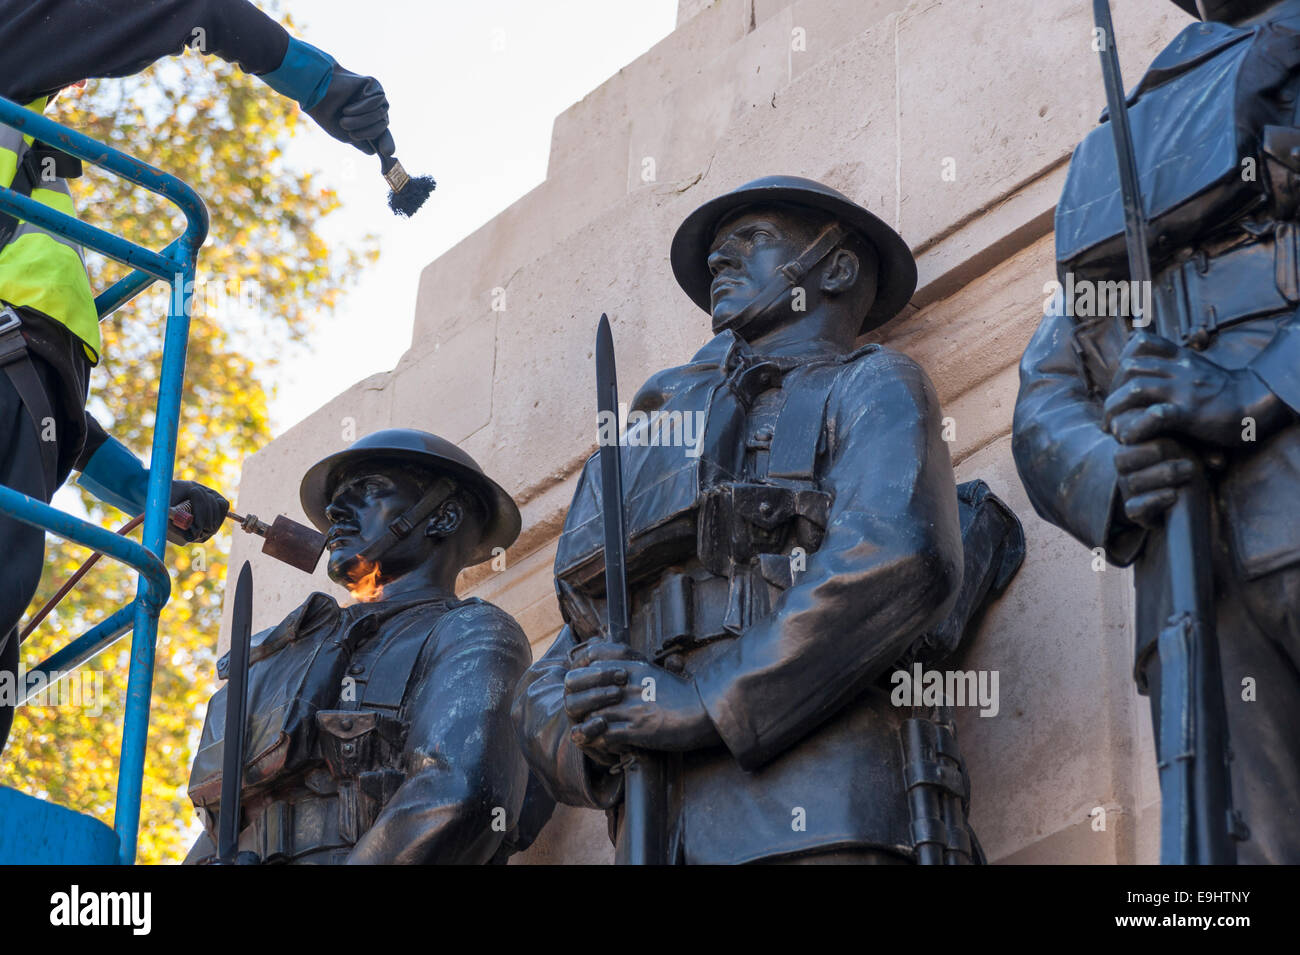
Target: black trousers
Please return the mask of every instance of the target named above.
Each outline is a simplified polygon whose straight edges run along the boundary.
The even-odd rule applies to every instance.
[[[0,679],[10,686],[16,686],[19,645],[18,626],[38,587],[43,567],[45,535],[42,530],[0,514],[0,659]],[[8,376],[0,371],[0,484],[48,503],[69,472],[60,467],[61,473],[50,473],[43,461],[41,450],[42,436],[56,440],[69,431],[65,421],[55,421],[50,428],[37,428]],[[49,405],[57,414],[61,404],[58,398],[62,383],[56,371],[39,357],[32,357],[32,362],[45,388]],[[13,717],[12,699],[6,696],[0,700],[0,751],[7,739]]]

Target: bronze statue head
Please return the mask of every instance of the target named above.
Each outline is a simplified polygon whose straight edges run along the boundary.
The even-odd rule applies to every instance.
[[[372,463],[358,462],[342,468],[326,511],[332,525],[326,536],[329,575],[334,581],[350,588],[359,599],[376,599],[384,582],[398,579],[434,563],[459,565],[451,572],[458,573],[468,562],[467,548],[477,543],[486,511],[473,493],[465,493],[453,481],[439,491],[444,496],[430,516],[404,536],[393,540],[382,554],[368,555],[373,542],[384,539],[390,525],[412,509],[433,486],[438,476],[408,465],[380,460]]]
[[[516,539],[522,521],[513,500],[462,450],[435,435],[408,429],[389,429],[362,438],[350,448],[319,461],[304,476],[300,496],[309,519],[326,534],[329,576],[365,601],[400,592],[438,588],[450,590],[458,573],[466,567],[489,559]]]
[[[880,219],[835,190],[811,180],[787,176],[772,176],[754,181],[705,203],[685,220],[673,239],[671,258],[675,277],[694,302],[711,315],[715,333],[730,328],[751,342],[794,322],[833,320],[842,323],[850,339],[889,320],[905,306],[916,286],[916,265],[903,239]]]
[[[707,261],[713,280],[710,285],[713,331],[732,328],[751,342],[771,330],[798,320],[801,316],[831,309],[840,313],[842,321],[855,335],[862,317],[875,300],[878,268],[874,247],[849,232],[835,240],[829,252],[792,288],[761,309],[752,307],[763,299],[766,290],[787,264],[796,260],[826,232],[839,224],[830,216],[781,203],[744,208],[720,222]]]

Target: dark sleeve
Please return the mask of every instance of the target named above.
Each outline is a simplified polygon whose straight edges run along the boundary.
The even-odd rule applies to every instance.
[[[1103,405],[1089,394],[1080,360],[1073,347],[1073,320],[1056,304],[1045,312],[1042,322],[1027,347],[1020,365],[1020,386],[1013,419],[1012,446],[1017,469],[1030,500],[1039,516],[1063,529],[1090,548],[1103,547],[1111,561],[1122,566],[1132,562],[1144,539],[1144,532],[1122,517],[1114,457],[1119,443],[1102,427]]]
[[[85,417],[87,432],[85,442],[73,466],[75,471],[83,471],[90,459],[109,437],[102,425],[87,410]]]
[[[236,64],[246,73],[266,73],[281,66],[290,36],[280,24],[246,0],[0,0],[0,95],[24,104],[84,78],[134,75],[164,56],[177,55],[188,45]]]
[[[575,806],[608,809],[616,805],[621,798],[621,776],[612,774],[588,758],[569,736],[573,725],[564,709],[564,683],[568,670],[568,655],[575,645],[572,628],[566,625],[547,652],[524,675],[515,693],[513,716],[517,739],[530,767],[555,801]]]
[[[350,854],[348,864],[479,864],[489,862],[518,820],[527,784],[527,767],[516,745],[510,719],[512,691],[530,661],[529,643],[517,623],[500,609],[487,604],[471,604],[456,610],[440,629],[429,662],[420,668],[416,685],[403,703],[403,715],[410,723],[405,747],[406,779]]]
[[[752,771],[786,750],[833,715],[896,661],[913,641],[947,614],[961,585],[963,556],[955,483],[934,388],[920,367],[904,355],[884,349],[860,358],[852,370],[841,377],[829,404],[830,431],[836,437],[823,482],[833,497],[824,540],[766,616],[695,673],[696,687],[720,736],[741,767]]]
[[[1280,323],[1273,338],[1265,348],[1251,360],[1248,366],[1265,384],[1292,412],[1300,414],[1300,327],[1294,314]]]

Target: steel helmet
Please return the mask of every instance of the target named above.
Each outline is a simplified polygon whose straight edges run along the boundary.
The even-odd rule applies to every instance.
[[[372,459],[379,463],[403,463],[424,469],[435,475],[445,475],[475,491],[482,500],[488,512],[481,539],[469,562],[475,564],[491,559],[495,548],[507,548],[515,541],[521,529],[521,516],[513,500],[505,490],[487,476],[470,455],[451,442],[430,433],[413,429],[385,429],[363,437],[344,450],[327,456],[308,469],[301,482],[300,498],[304,511],[315,526],[324,533],[331,526],[326,511],[343,469],[352,464]]]
[[[778,203],[799,206],[830,214],[873,246],[879,258],[876,299],[864,318],[860,333],[876,328],[898,314],[912,297],[917,283],[917,268],[910,249],[898,233],[876,216],[838,191],[813,180],[792,176],[768,176],[748,183],[706,202],[689,215],[676,232],[671,247],[671,263],[677,281],[690,298],[707,313],[711,313],[711,286],[713,279],[707,260],[719,226],[727,217],[746,207]]]

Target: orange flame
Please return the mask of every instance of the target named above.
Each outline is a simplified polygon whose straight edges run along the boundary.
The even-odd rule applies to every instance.
[[[349,582],[345,585],[357,602],[374,602],[382,599],[383,593],[383,585],[379,582],[380,568],[378,562],[362,559],[355,568],[348,573]]]

